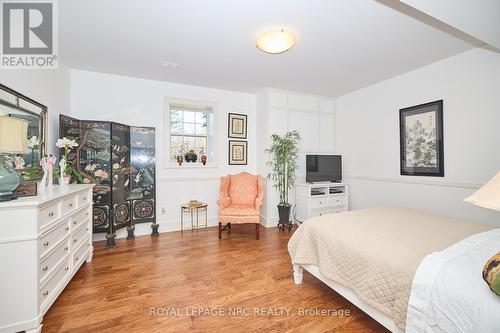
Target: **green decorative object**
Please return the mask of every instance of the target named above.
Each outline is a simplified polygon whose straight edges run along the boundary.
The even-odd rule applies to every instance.
[[[13,193],[20,183],[21,182],[21,178],[18,172],[9,165],[10,164],[5,157],[0,155],[0,201],[6,201],[11,199],[15,197]]]
[[[500,297],[500,252],[499,252],[486,262],[486,264],[483,269],[483,278],[486,282],[492,291]]]
[[[271,148],[266,150],[271,154],[271,160],[267,163],[272,169],[267,178],[274,182],[274,187],[278,190],[280,197],[280,201],[278,205],[279,221],[278,226],[280,230],[285,230],[287,227],[290,232],[292,225],[290,219],[291,204],[289,202],[289,191],[294,187],[296,176],[295,172],[297,167],[297,162],[301,137],[299,133],[294,130],[282,136],[275,134],[271,136],[272,141]]]

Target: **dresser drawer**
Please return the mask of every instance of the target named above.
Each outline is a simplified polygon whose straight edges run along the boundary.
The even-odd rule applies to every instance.
[[[57,291],[59,287],[67,277],[70,272],[70,264],[68,260],[62,264],[58,269],[56,273],[50,277],[46,283],[40,288],[39,293],[40,300],[39,305],[40,303],[40,310],[44,307],[46,303],[50,301]]]
[[[39,213],[40,229],[42,229],[46,226],[58,219],[61,215],[60,207],[60,203],[58,202],[53,204],[52,204],[40,209]]]
[[[331,207],[330,209],[330,213],[339,213],[347,211],[347,207],[345,206],[338,206],[334,207]]]
[[[42,236],[39,240],[40,258],[43,258],[48,251],[49,251],[62,240],[68,236],[70,232],[69,224],[69,220],[66,220]]]
[[[77,245],[78,245],[85,239],[89,240],[90,239],[89,234],[89,229],[88,224],[84,224],[79,228],[72,232],[71,239],[71,246],[73,250]]]
[[[80,207],[90,202],[91,202],[92,198],[91,194],[88,194],[90,193],[86,191],[84,192],[78,193],[77,198],[77,202],[79,207]]]
[[[66,257],[69,252],[69,248],[68,239],[67,239],[55,248],[56,249],[49,254],[42,260],[40,261],[39,272],[39,280],[41,281],[51,274],[54,268]]]
[[[313,209],[311,212],[311,217],[322,216],[328,214],[329,214],[329,212],[328,208],[322,208],[320,209]]]
[[[346,196],[345,196],[339,195],[341,196],[333,196],[329,198],[329,206],[336,206],[345,205],[347,202],[347,200]]]
[[[63,200],[62,205],[62,215],[65,215],[75,210],[76,208],[76,200],[77,200],[76,196],[71,196]]]
[[[85,242],[76,250],[72,257],[73,269],[75,269],[79,267],[82,262],[86,259],[86,255],[91,245],[87,242]]]
[[[328,206],[328,198],[326,197],[319,197],[317,198],[312,198],[311,201],[311,207],[312,209],[323,208]]]
[[[89,209],[84,209],[71,218],[71,224],[72,230],[74,230],[78,228],[81,225],[89,221],[90,215]]]

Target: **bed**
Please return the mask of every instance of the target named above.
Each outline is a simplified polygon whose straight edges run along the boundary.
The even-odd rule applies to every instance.
[[[473,323],[467,322],[465,327],[479,326],[494,332],[500,323],[489,320],[489,310],[500,314],[500,298],[492,293],[481,279],[481,270],[486,260],[500,250],[500,230],[490,225],[467,221],[405,208],[376,208],[321,216],[309,219],[299,227],[289,241],[288,248],[293,265],[295,284],[301,284],[303,268],[308,271],[376,320],[392,332],[409,332],[446,331],[457,322],[453,317],[462,311],[482,312],[477,308],[482,308],[487,318]],[[476,295],[482,298],[473,303],[464,298],[463,286],[473,280],[475,289],[482,291]],[[471,256],[468,260],[476,265],[463,265],[464,254]],[[461,311],[456,311],[455,306],[462,306]],[[453,284],[445,280],[451,276]],[[443,266],[449,267],[444,271]]]

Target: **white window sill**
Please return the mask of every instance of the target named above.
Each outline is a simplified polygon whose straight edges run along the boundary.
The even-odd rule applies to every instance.
[[[218,168],[218,165],[213,163],[208,163],[205,165],[199,162],[194,162],[196,163],[190,162],[184,162],[180,165],[180,167],[178,163],[170,162],[172,163],[167,163],[167,165],[163,168],[168,169],[213,169]]]

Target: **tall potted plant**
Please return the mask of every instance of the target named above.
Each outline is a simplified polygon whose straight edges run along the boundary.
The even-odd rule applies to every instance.
[[[289,192],[294,186],[296,177],[295,173],[297,166],[297,161],[301,136],[296,130],[288,132],[282,136],[275,134],[271,136],[272,141],[271,148],[266,150],[271,154],[271,160],[267,163],[272,169],[267,178],[274,182],[274,187],[278,190],[280,197],[280,201],[278,205],[279,221],[278,227],[283,230],[287,225],[290,229],[290,217],[291,205],[289,201]]]

